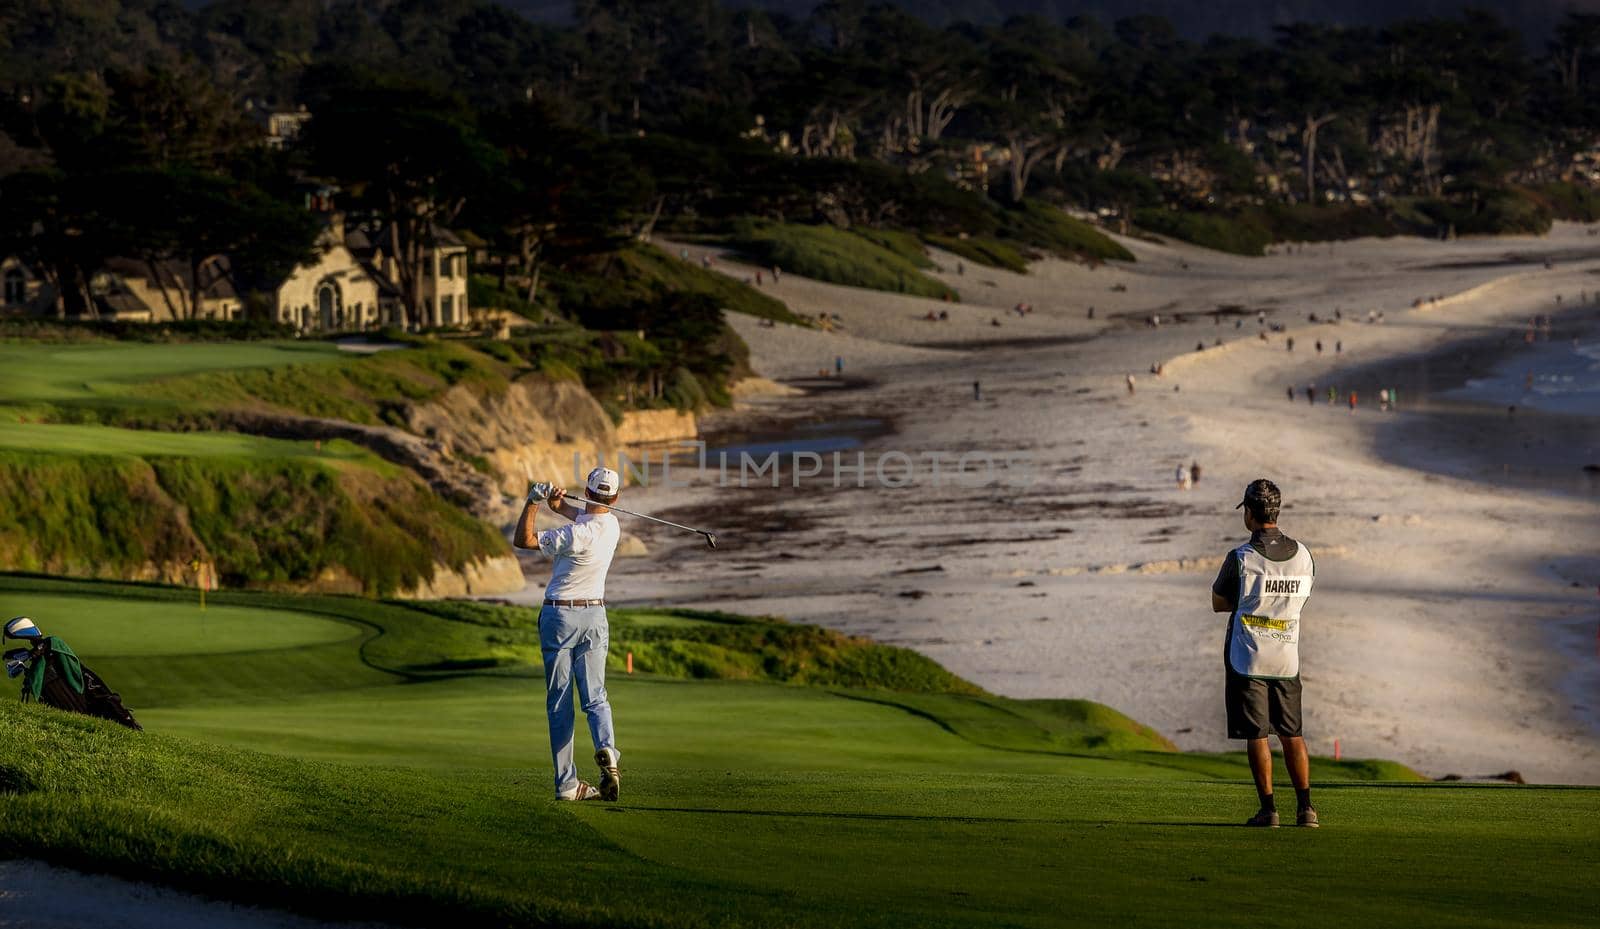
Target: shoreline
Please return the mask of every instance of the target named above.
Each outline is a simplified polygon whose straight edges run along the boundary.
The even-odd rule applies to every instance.
[[[1358,414],[1286,405],[1281,384],[1320,374],[1317,360],[1284,352],[1284,342],[1339,331],[1350,368],[1408,357],[1571,290],[1588,267],[1515,273],[1516,287],[1484,270],[1415,271],[1506,249],[1505,242],[1343,242],[1335,255],[1250,260],[1130,240],[1140,262],[1095,270],[1047,260],[1024,276],[984,269],[968,303],[952,305],[948,336],[988,337],[992,317],[1029,332],[1005,347],[910,349],[929,332],[913,300],[789,278],[774,292],[803,311],[838,313],[846,334],[767,328],[733,318],[764,377],[806,376],[839,353],[866,387],[758,403],[742,418],[825,421],[888,417],[896,431],[863,441],[866,454],[956,454],[977,449],[1034,455],[1039,478],[1020,504],[997,503],[1002,486],[832,487],[826,475],[795,486],[718,489],[711,474],[684,486],[630,490],[639,509],[720,531],[717,556],[671,533],[644,530],[651,557],[619,562],[610,585],[620,605],[676,605],[780,615],[916,649],[991,691],[1013,697],[1080,697],[1108,704],[1161,731],[1185,750],[1238,750],[1223,737],[1218,661],[1222,628],[1203,597],[1222,555],[1242,534],[1232,508],[1240,485],[1266,472],[1286,489],[1285,528],[1319,553],[1319,585],[1305,651],[1308,737],[1322,755],[1340,738],[1347,757],[1389,757],[1432,774],[1478,775],[1514,768],[1541,782],[1600,780],[1600,729],[1580,691],[1594,654],[1572,643],[1593,600],[1547,574],[1552,539],[1563,539],[1567,554],[1600,554],[1600,506],[1417,471],[1375,451],[1380,442],[1425,456],[1431,436],[1379,437],[1406,414],[1381,418],[1365,396]],[[1222,305],[1262,308],[1289,329],[1260,343],[1251,317],[1234,329],[1209,312]],[[1385,325],[1304,326],[1293,319],[1341,307],[1364,318],[1367,305],[1386,310]],[[1133,327],[1117,320],[1148,307],[1180,306],[1184,323]],[[1186,493],[1173,488],[1173,467],[1202,460],[1205,480]],[[1562,249],[1576,233],[1570,230],[1517,248]],[[1005,316],[1003,307],[1027,299],[1040,309],[1026,320]],[[1418,310],[1408,306],[1417,293],[1455,294]],[[1165,377],[1143,373],[1165,357]],[[1138,376],[1134,395],[1122,385],[1128,371]],[[1225,349],[1192,350],[1227,336]]]

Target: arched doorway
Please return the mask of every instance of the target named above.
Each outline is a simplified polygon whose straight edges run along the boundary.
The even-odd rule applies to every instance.
[[[317,304],[320,327],[325,330],[333,330],[343,327],[343,314],[342,297],[337,284],[331,280],[325,280],[317,287]]]

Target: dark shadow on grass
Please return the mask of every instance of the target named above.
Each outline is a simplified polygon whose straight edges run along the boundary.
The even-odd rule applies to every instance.
[[[1189,827],[1212,828],[1248,828],[1242,823],[1235,821],[1226,822],[1158,821],[1132,821],[1120,824],[1122,825],[1156,827]]]
[[[859,812],[834,812],[805,810],[785,811],[781,810],[733,809],[632,805],[625,807],[607,807],[606,812],[616,813],[635,812],[649,812],[835,820],[852,820],[872,822],[927,822],[984,825],[988,824],[1097,827],[1133,826],[1142,827],[1156,827],[1245,828],[1240,822],[1148,821],[1122,821],[1099,819],[1036,819],[1032,818]]]
[[[1076,821],[1049,819],[1033,819],[1010,817],[950,816],[893,813],[761,810],[650,806],[607,807],[607,812],[652,812],[811,819],[964,823],[976,824],[1049,825],[1078,823],[1095,825],[1101,821]]]

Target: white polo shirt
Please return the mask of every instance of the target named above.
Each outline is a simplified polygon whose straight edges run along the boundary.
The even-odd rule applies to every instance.
[[[603,599],[605,595],[605,578],[620,538],[620,526],[614,514],[608,513],[596,515],[584,512],[572,524],[539,533],[537,537],[539,550],[554,560],[553,572],[545,593],[546,599],[569,600]]]

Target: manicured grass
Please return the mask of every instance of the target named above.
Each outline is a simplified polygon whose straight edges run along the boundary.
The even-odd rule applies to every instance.
[[[1091,926],[1130,925],[1338,927],[1405,924],[1473,927],[1582,925],[1593,870],[1600,865],[1600,790],[1373,783],[1398,769],[1315,761],[1321,831],[1238,829],[1256,799],[1239,756],[1190,755],[1114,744],[1143,737],[1136,723],[1095,704],[635,675],[609,681],[624,758],[621,804],[551,803],[541,681],[530,663],[467,674],[420,670],[431,656],[467,656],[521,627],[516,613],[449,605],[427,610],[362,600],[221,594],[228,605],[254,608],[272,626],[278,613],[337,617],[369,628],[362,640],[263,651],[262,668],[343,648],[347,677],[338,688],[225,693],[207,681],[163,706],[141,704],[132,664],[108,671],[96,657],[97,633],[87,625],[72,644],[124,694],[150,730],[145,734],[0,699],[0,852],[141,876],[328,916],[408,923],[585,926]],[[189,595],[166,589],[0,577],[3,603],[108,595],[97,614],[107,623]],[[690,615],[678,624],[653,611],[618,625],[659,631],[769,625]]]
[[[295,648],[335,642],[353,642],[361,637],[362,628],[325,616],[245,606],[211,604],[202,610],[196,592],[189,602],[122,599],[66,594],[0,592],[0,614],[31,616],[47,634],[60,636],[71,642],[87,642],[99,658],[127,658],[239,652]]]
[[[42,401],[87,400],[124,395],[130,386],[159,378],[210,371],[232,371],[333,360],[344,356],[332,344],[317,342],[295,343],[254,342],[181,344],[99,343],[84,345],[61,345],[37,343],[0,343],[0,405]]]
[[[326,463],[347,462],[393,473],[396,468],[365,449],[342,440],[316,442],[275,439],[230,432],[163,432],[92,425],[21,423],[0,418],[0,449],[71,455],[113,456],[179,456],[265,460],[293,458],[321,461]]]

